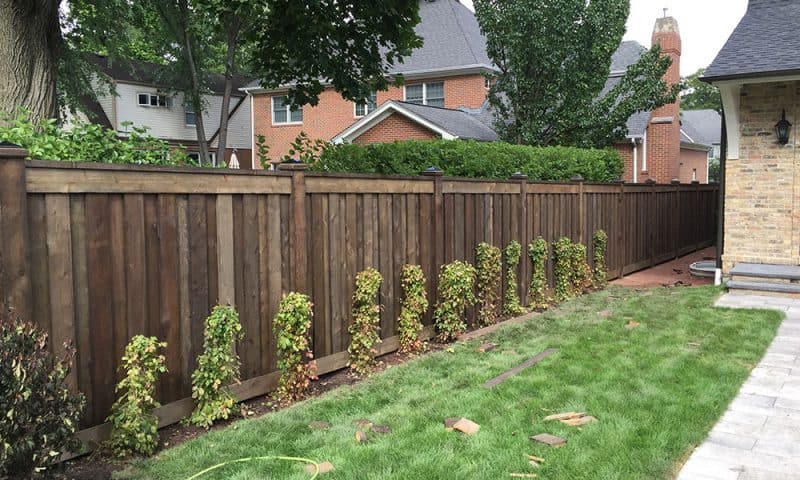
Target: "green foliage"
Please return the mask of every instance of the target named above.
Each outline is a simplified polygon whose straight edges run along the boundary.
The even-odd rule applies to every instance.
[[[549,250],[547,242],[542,237],[538,237],[535,241],[529,244],[528,249],[528,254],[532,264],[532,272],[530,284],[529,301],[530,308],[538,310],[543,310],[548,308],[551,300],[548,293],[547,277],[545,268],[545,264],[547,259]]]
[[[138,335],[133,337],[125,349],[121,367],[127,375],[116,385],[116,391],[119,395],[112,407],[107,421],[111,423],[112,429],[108,444],[113,452],[121,457],[134,453],[144,455],[152,454],[158,443],[158,419],[153,410],[161,405],[155,400],[155,394],[158,375],[167,371],[165,364],[165,356],[159,353],[159,349],[166,348],[166,342],[159,342],[157,338]]]
[[[116,132],[96,124],[78,123],[70,130],[64,129],[53,119],[44,119],[35,123],[29,120],[27,112],[22,111],[15,117],[8,116],[0,118],[0,140],[18,145],[28,150],[30,158],[43,160],[135,164],[166,165],[179,165],[188,163],[189,159],[183,151],[171,148],[167,142],[148,135],[145,128],[133,127],[126,139],[119,139]]]
[[[515,240],[507,245],[505,250],[506,266],[506,289],[503,307],[503,313],[506,315],[519,315],[525,312],[525,308],[521,304],[517,289],[517,271],[522,253],[522,248],[519,242]]]
[[[380,273],[371,267],[356,275],[356,286],[353,298],[353,306],[352,319],[348,329],[351,339],[348,349],[349,357],[349,366],[356,375],[366,375],[374,365],[377,352],[373,346],[380,341],[379,333],[380,327],[380,306],[377,302],[377,296],[383,279]]]
[[[40,472],[58,461],[62,451],[76,451],[80,445],[74,437],[85,402],[83,394],[73,394],[66,383],[75,349],[65,344],[66,356],[62,359],[56,359],[48,350],[46,334],[12,314],[7,317],[0,312],[0,407],[2,418],[0,422],[0,477],[28,476],[35,471]]]
[[[501,274],[502,266],[501,253],[498,247],[483,242],[477,245],[476,251],[477,303],[479,305],[478,318],[479,322],[484,325],[490,325],[496,323],[498,315],[501,284]]]
[[[574,295],[579,295],[583,293],[592,286],[592,273],[588,264],[587,257],[587,250],[586,246],[580,243],[573,243],[571,251],[572,277],[572,286]]]
[[[324,149],[318,162],[311,165],[311,170],[335,172],[417,175],[431,165],[438,166],[447,176],[505,179],[518,171],[528,176],[531,181],[566,181],[578,174],[588,181],[611,182],[619,178],[623,171],[623,163],[618,153],[612,149],[599,150],[564,147],[537,148],[500,142],[482,142],[462,140],[427,140],[372,144],[364,146],[353,144],[332,145]]]
[[[510,142],[531,145],[564,145],[602,147],[611,145],[624,136],[626,122],[631,115],[640,111],[648,111],[674,100],[678,89],[669,87],[662,78],[671,63],[669,56],[661,56],[658,46],[644,53],[637,63],[631,66],[605,96],[601,96],[610,73],[611,59],[621,42],[630,8],[630,0],[583,1],[579,0],[475,0],[474,5],[480,26],[487,39],[487,53],[500,71],[490,90],[490,102],[496,113],[496,127],[502,138]]]
[[[403,297],[398,328],[400,352],[405,353],[416,353],[424,350],[427,346],[419,337],[423,327],[421,317],[427,311],[429,303],[427,297],[425,286],[425,278],[422,268],[418,265],[407,265],[403,267],[401,274],[401,284],[403,291]]]
[[[602,230],[597,230],[593,236],[593,282],[595,287],[604,287],[607,283],[607,272],[606,257],[608,241],[608,235]]]
[[[566,237],[562,237],[553,244],[553,265],[555,280],[555,293],[557,302],[562,302],[573,297],[572,268],[573,268],[572,257],[573,248],[571,240]]]
[[[708,169],[708,175],[709,183],[713,183],[720,184],[721,173],[720,160],[721,159],[715,158],[709,160]]]
[[[281,374],[275,396],[280,404],[287,404],[302,399],[311,381],[316,379],[316,364],[311,347],[310,331],[312,324],[312,303],[307,295],[292,292],[283,296],[273,323],[273,331],[276,337],[277,357],[277,366]]]
[[[320,139],[311,140],[309,136],[302,130],[292,143],[287,154],[281,158],[281,162],[287,162],[298,161],[307,164],[313,164],[318,161],[321,153],[325,148],[327,143]]]
[[[712,109],[720,113],[722,112],[722,104],[719,89],[715,86],[700,80],[704,73],[705,69],[700,67],[697,71],[683,79],[681,85],[681,109],[686,110],[697,110]]]
[[[256,149],[255,153],[258,159],[261,166],[264,170],[270,170],[272,167],[271,159],[268,155],[270,148],[266,141],[266,137],[260,134],[256,136]]]
[[[464,320],[465,309],[475,303],[475,299],[473,291],[476,277],[476,270],[471,264],[457,260],[452,263],[443,265],[439,276],[438,301],[434,314],[434,321],[437,333],[437,341],[446,342],[452,341],[466,331],[466,324]]]
[[[236,399],[228,386],[240,381],[240,358],[235,352],[235,344],[245,337],[237,312],[233,307],[217,305],[205,322],[204,335],[204,351],[197,359],[197,367],[192,376],[192,397],[196,403],[196,407],[189,420],[192,424],[208,428],[218,419],[227,419],[239,410],[236,407]]]

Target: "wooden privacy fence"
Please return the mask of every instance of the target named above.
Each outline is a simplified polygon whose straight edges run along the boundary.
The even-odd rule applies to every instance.
[[[603,229],[610,235],[607,260],[611,279],[713,244],[717,206],[717,187],[696,185],[557,184],[528,182],[523,178],[504,181],[453,179],[435,175],[407,178],[307,173],[297,168],[281,172],[238,172],[24,161],[24,152],[8,149],[0,159],[0,290],[3,309],[9,305],[50,333],[56,352],[62,340],[73,341],[78,352],[70,383],[88,397],[83,439],[102,438],[124,347],[134,334],[154,335],[167,342],[166,361],[169,371],[161,377],[158,390],[161,424],[172,423],[191,410],[190,378],[202,346],[203,322],[215,303],[231,303],[238,309],[247,337],[239,347],[244,381],[235,391],[243,399],[263,394],[274,388],[277,378],[272,323],[282,293],[296,291],[310,294],[314,303],[313,346],[321,374],[346,366],[347,328],[356,272],[375,266],[385,277],[380,291],[382,354],[395,350],[401,290],[399,276],[404,263],[420,264],[428,280],[429,298],[434,299],[438,268],[455,259],[475,260],[475,245],[483,241],[502,247],[515,239],[526,245],[539,235],[551,242],[564,235],[590,246],[593,231]],[[531,269],[527,255],[521,265],[519,294],[525,300]],[[430,334],[430,311],[424,320]]]

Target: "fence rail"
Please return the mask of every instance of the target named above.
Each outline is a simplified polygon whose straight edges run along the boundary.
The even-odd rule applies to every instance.
[[[438,175],[407,178],[309,173],[298,169],[274,173],[188,170],[24,161],[24,151],[7,151],[0,156],[0,242],[0,308],[12,307],[50,333],[55,342],[72,341],[79,352],[69,382],[88,397],[83,439],[97,439],[103,435],[124,346],[133,335],[143,333],[165,339],[168,373],[162,376],[158,388],[161,424],[172,423],[190,410],[190,378],[202,346],[203,321],[217,302],[236,305],[247,336],[240,348],[244,382],[235,389],[242,399],[264,394],[274,387],[277,379],[272,323],[281,295],[291,290],[309,293],[314,304],[313,347],[323,374],[346,366],[347,328],[356,272],[375,266],[385,277],[380,290],[382,353],[395,350],[400,297],[400,270],[405,263],[420,264],[428,280],[429,298],[434,298],[439,265],[459,258],[474,262],[476,244],[485,241],[502,247],[515,239],[526,245],[539,235],[551,242],[564,235],[591,247],[592,232],[601,228],[609,234],[608,263],[611,279],[713,244],[717,203],[717,187],[700,185],[559,184],[529,182],[523,178],[503,181],[446,178]],[[527,298],[531,262],[523,261],[519,273],[521,298]],[[424,319],[430,333],[431,312]]]

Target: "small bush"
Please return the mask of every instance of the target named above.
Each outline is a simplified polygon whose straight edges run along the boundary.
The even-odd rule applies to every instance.
[[[66,383],[74,353],[70,345],[65,345],[67,356],[61,360],[56,358],[47,350],[47,335],[12,314],[0,313],[0,416],[0,477],[11,476],[27,476],[43,470],[57,462],[62,451],[76,451],[81,445],[74,437],[85,402],[83,395],[72,393]]]
[[[507,315],[518,315],[524,313],[525,309],[521,304],[519,296],[517,292],[517,271],[521,255],[521,244],[515,240],[507,245],[505,251],[507,273],[506,271],[506,289],[503,309],[503,313]]]
[[[553,253],[556,301],[561,302],[572,298],[573,294],[572,271],[572,241],[568,238],[562,237],[553,244]]]
[[[275,396],[279,403],[284,405],[302,399],[311,381],[316,379],[316,366],[311,348],[310,332],[313,314],[312,305],[308,296],[298,293],[290,293],[283,296],[273,323],[273,330],[276,338],[277,354],[277,366],[281,373],[278,387]]]
[[[407,141],[366,145],[348,144],[329,146],[323,150],[318,161],[311,166],[312,170],[338,172],[415,175],[432,165],[439,167],[447,176],[506,179],[518,171],[527,175],[531,181],[566,181],[579,174],[588,181],[610,182],[618,179],[624,170],[620,155],[613,149],[598,150],[567,147],[534,147],[497,142],[489,142],[438,140],[428,141]]]
[[[593,246],[594,250],[593,255],[593,278],[594,286],[598,288],[604,287],[607,283],[607,275],[606,256],[608,240],[607,234],[602,230],[597,230],[593,236]]]
[[[192,424],[208,428],[217,420],[226,419],[240,411],[236,407],[236,399],[228,386],[240,381],[240,358],[235,352],[235,344],[245,337],[236,310],[229,306],[215,306],[210,316],[206,319],[204,331],[204,352],[197,358],[198,365],[192,376],[192,397],[196,403],[196,407],[189,420]]]
[[[573,294],[577,295],[581,294],[592,286],[592,276],[590,268],[587,261],[587,251],[586,246],[580,243],[574,243],[572,246],[571,256],[572,270],[572,282]]]
[[[463,317],[466,308],[476,303],[473,291],[476,275],[475,268],[467,262],[456,261],[442,266],[439,278],[438,295],[438,301],[434,315],[434,320],[437,333],[437,340],[441,342],[453,341],[466,330],[466,324]]]
[[[496,323],[498,315],[501,281],[501,253],[499,248],[484,242],[479,244],[476,249],[477,301],[479,306],[478,319],[481,324],[486,325],[490,325]]]
[[[528,252],[532,265],[532,272],[530,285],[529,302],[530,308],[541,310],[549,308],[550,299],[548,294],[547,275],[546,277],[545,265],[549,250],[547,242],[541,237],[539,237],[528,246]]]
[[[153,411],[161,405],[155,399],[156,382],[159,374],[166,372],[165,359],[158,351],[166,347],[166,343],[158,341],[157,337],[147,337],[138,335],[133,337],[125,349],[121,367],[127,374],[116,386],[116,392],[120,395],[113,405],[107,421],[111,423],[112,429],[108,444],[113,452],[120,457],[132,454],[151,455],[158,443],[158,419]]]
[[[350,369],[357,375],[366,375],[374,365],[377,352],[373,346],[381,341],[379,336],[380,326],[380,306],[377,302],[377,296],[382,280],[381,274],[372,267],[359,273],[356,278],[356,287],[353,298],[353,316],[348,330],[351,340],[348,348]]]
[[[403,290],[403,297],[399,321],[399,335],[400,353],[415,353],[426,349],[426,344],[419,338],[423,327],[421,318],[428,309],[428,301],[425,288],[425,278],[421,267],[417,265],[405,265],[402,270],[401,277],[401,283]]]

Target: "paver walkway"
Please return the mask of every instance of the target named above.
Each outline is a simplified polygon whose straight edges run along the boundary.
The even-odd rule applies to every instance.
[[[727,293],[717,302],[716,306],[736,308],[778,309],[786,312],[786,317],[765,355],[753,371],[724,415],[714,427],[706,441],[695,450],[678,475],[677,480],[743,480],[800,479],[800,299],[794,299]]]

